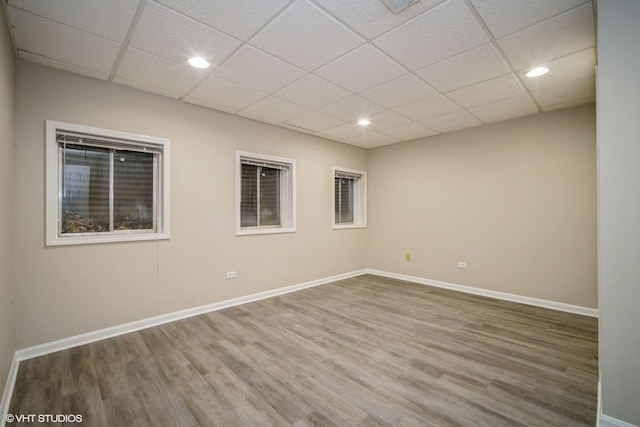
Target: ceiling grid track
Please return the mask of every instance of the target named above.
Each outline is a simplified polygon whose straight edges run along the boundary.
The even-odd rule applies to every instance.
[[[140,0],[137,9],[125,38],[119,50],[108,78],[108,82],[113,82],[114,78],[122,60],[128,48],[131,39],[139,21],[146,5],[148,0]]]
[[[276,14],[245,40],[225,58],[218,63],[214,65],[211,71],[206,75],[209,76],[215,74],[215,71],[222,66],[231,58],[243,48],[249,44],[256,36],[293,6],[297,0],[290,0],[288,4],[285,6]],[[187,97],[202,84],[206,77],[197,83],[182,96],[178,99],[182,100]],[[294,66],[294,64],[288,64]]]
[[[483,29],[492,44],[507,65],[510,71],[518,81],[519,84],[529,96],[534,103],[539,113],[543,113],[543,109],[539,103],[535,98],[527,86],[523,81],[516,69],[515,69],[490,30],[480,15],[471,2],[471,0],[463,0],[479,24]]]

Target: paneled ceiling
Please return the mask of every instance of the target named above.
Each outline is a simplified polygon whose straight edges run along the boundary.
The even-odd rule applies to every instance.
[[[384,145],[595,101],[595,30],[592,0],[419,0],[396,15],[380,0],[7,0],[3,2],[18,58],[167,96],[182,101],[366,148]],[[212,64],[205,70],[193,68],[186,61],[193,56],[203,57]],[[524,73],[542,64],[551,70],[539,78],[527,78]],[[356,125],[361,118],[370,119],[370,126]]]

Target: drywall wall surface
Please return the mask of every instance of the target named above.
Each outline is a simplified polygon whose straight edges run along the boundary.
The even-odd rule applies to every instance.
[[[599,290],[600,312],[599,336],[602,414],[640,427],[640,369],[637,364],[640,359],[640,336],[638,329],[640,322],[640,181],[640,86],[637,81],[640,70],[640,25],[640,4],[637,0],[597,1],[598,33],[598,132]]]
[[[0,7],[0,224],[4,224],[0,229],[0,384],[5,384],[15,350],[14,269],[14,202],[15,120],[15,64],[13,51],[2,7]]]
[[[593,308],[597,307],[595,108],[592,103],[582,106],[483,126],[375,149],[369,151],[369,205],[368,264],[370,268],[439,281]],[[466,263],[467,268],[457,268],[457,262]],[[411,261],[406,261],[406,254],[411,254]]]
[[[362,269],[366,267],[366,229],[332,230],[332,165],[366,170],[366,152],[362,149],[199,107],[164,97],[19,61],[17,80],[17,235],[17,336],[19,348],[34,345],[132,321]],[[45,248],[44,212],[44,132],[46,119],[167,138],[171,139],[171,239],[166,241],[103,244]],[[235,162],[237,150],[295,159],[297,163],[297,233],[276,235],[235,236]],[[226,280],[227,271],[237,271],[237,279]]]

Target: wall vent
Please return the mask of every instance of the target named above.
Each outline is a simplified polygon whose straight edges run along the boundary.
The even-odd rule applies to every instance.
[[[411,5],[415,3],[420,0],[381,0],[390,10],[396,14],[397,14]]]

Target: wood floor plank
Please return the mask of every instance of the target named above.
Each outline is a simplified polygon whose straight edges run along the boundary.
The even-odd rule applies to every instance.
[[[140,398],[132,392],[128,392],[115,395],[107,399],[103,400],[103,405],[106,422],[104,425],[115,426],[126,426],[149,427],[153,426],[152,421]]]
[[[65,423],[69,425],[79,424],[89,427],[98,427],[106,425],[107,422],[104,407],[99,388],[96,383],[96,385],[85,387],[74,393],[64,397],[59,411],[51,414],[60,414],[70,416],[82,415],[82,423],[72,422]]]
[[[129,387],[135,389],[134,394],[143,404],[154,426],[197,426],[198,424],[182,398],[161,368],[152,360],[136,359],[128,364],[128,374],[135,385]]]
[[[204,377],[194,368],[190,366],[172,378],[172,381],[200,426],[223,426],[236,424],[237,420],[230,411],[226,410],[229,403],[224,393],[225,390],[216,386],[208,381],[206,375]]]
[[[21,362],[10,408],[11,414],[82,413],[85,426],[405,426],[594,426],[596,416],[598,365],[597,319],[368,275],[364,275],[182,320]]]

